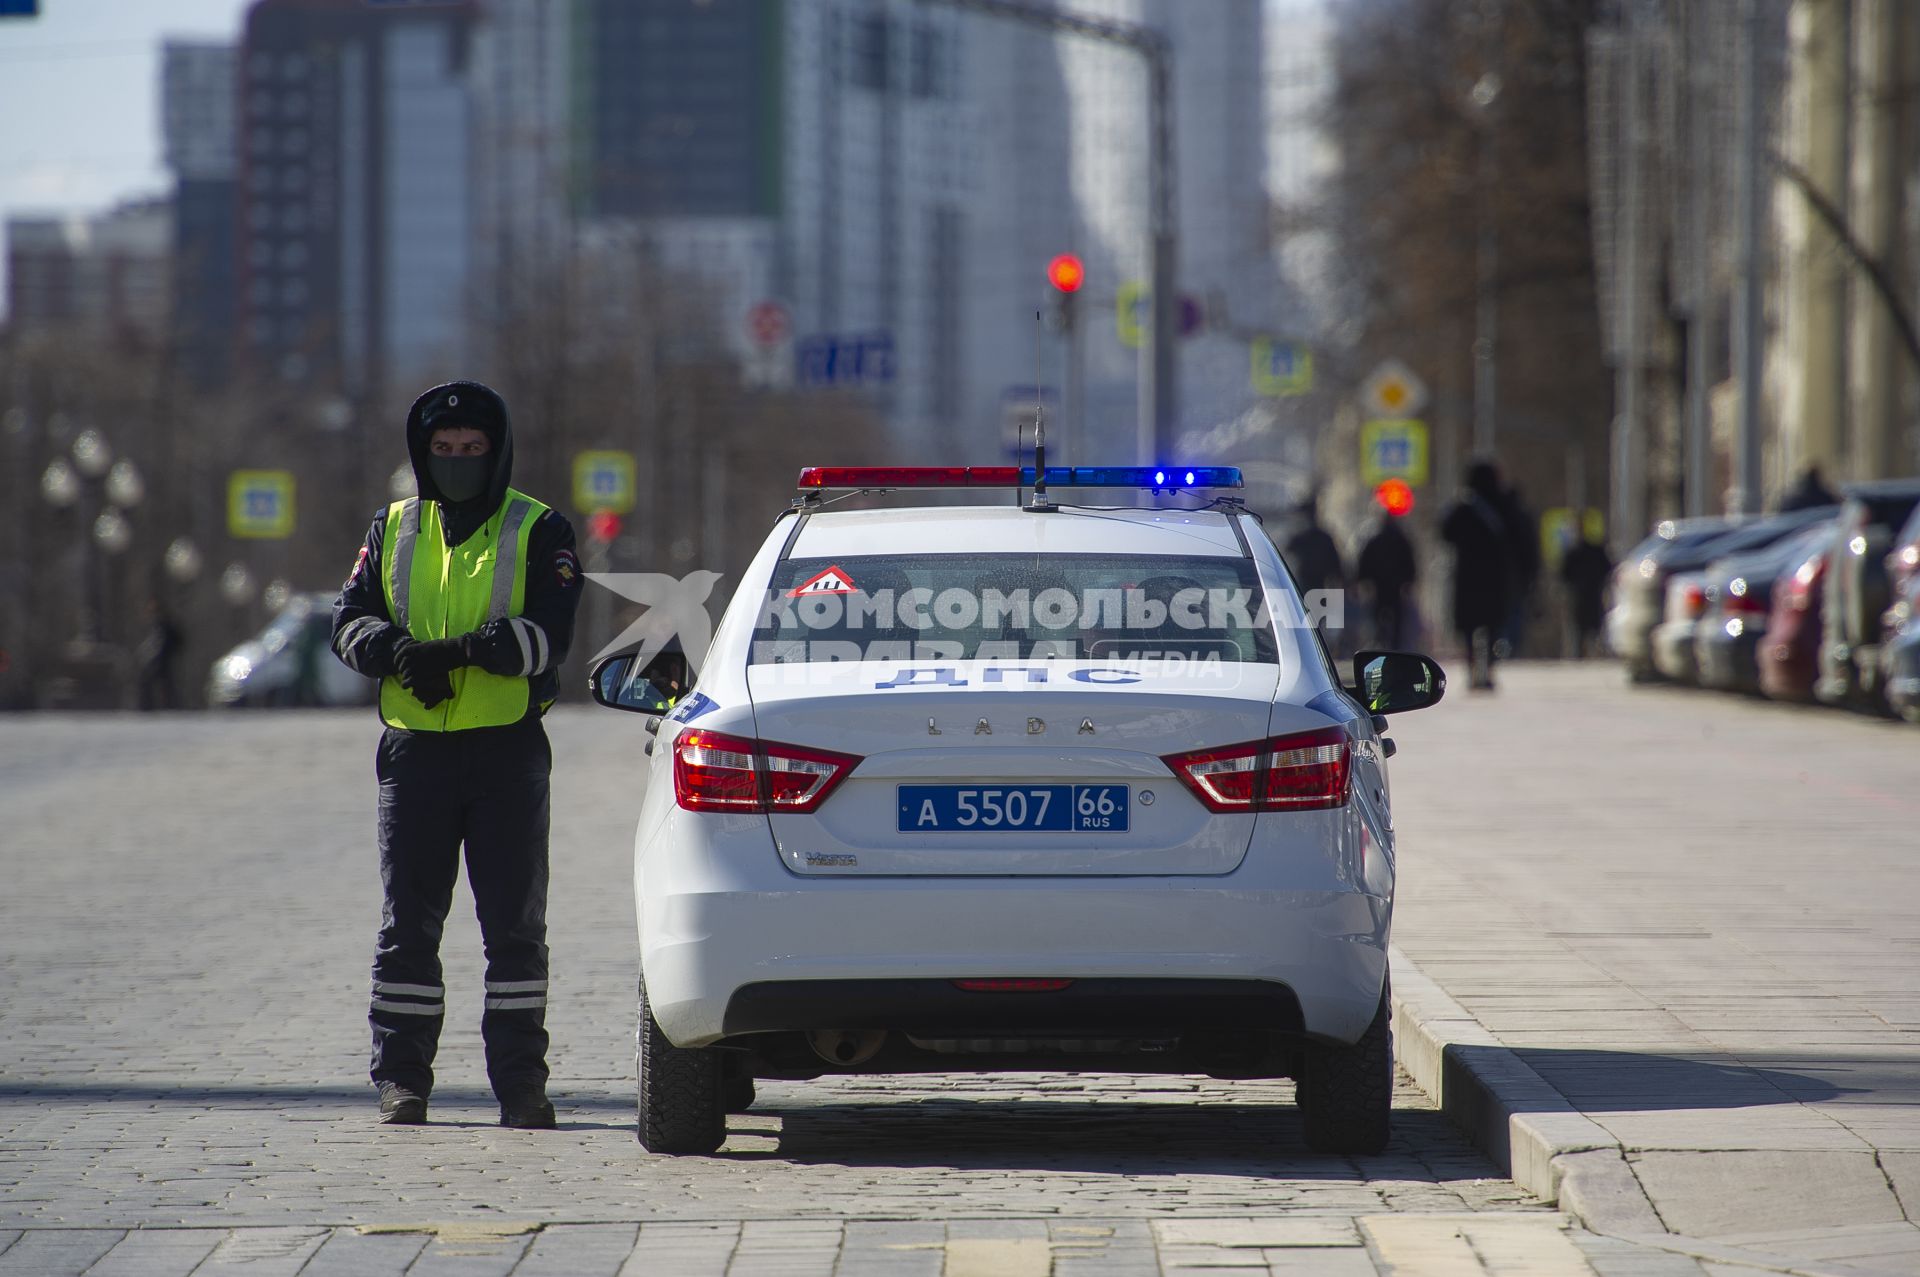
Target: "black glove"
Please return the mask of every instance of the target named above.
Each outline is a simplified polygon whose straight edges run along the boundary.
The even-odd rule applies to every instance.
[[[397,676],[402,686],[410,690],[428,709],[452,697],[451,671],[472,664],[466,637],[455,639],[427,640],[405,640],[395,652]]]
[[[446,673],[436,672],[417,676],[414,682],[408,686],[411,693],[425,707],[430,709],[452,698],[453,692],[450,675]]]

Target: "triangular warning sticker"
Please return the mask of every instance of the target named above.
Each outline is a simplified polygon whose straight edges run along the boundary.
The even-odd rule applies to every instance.
[[[849,594],[858,592],[848,576],[836,565],[825,569],[789,592],[789,597],[800,597],[829,594]]]

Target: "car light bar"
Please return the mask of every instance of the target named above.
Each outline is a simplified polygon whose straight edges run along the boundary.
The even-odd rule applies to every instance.
[[[822,466],[801,469],[797,486],[802,491],[953,488],[1011,488],[1034,485],[1037,472],[1033,466],[863,467]],[[1155,490],[1177,490],[1203,488],[1241,488],[1244,480],[1238,467],[1225,466],[1082,467],[1049,465],[1044,472],[1047,487],[1124,488]]]

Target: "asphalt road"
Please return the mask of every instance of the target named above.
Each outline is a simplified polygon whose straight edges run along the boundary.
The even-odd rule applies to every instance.
[[[633,924],[629,851],[642,737],[639,718],[580,707],[555,712],[552,1059],[560,1132],[500,1131],[481,1067],[479,943],[470,914],[457,905],[445,946],[451,1007],[430,1128],[379,1128],[364,1072],[367,969],[380,904],[373,841],[373,718],[367,711],[11,718],[0,727],[0,1272],[566,1272],[1072,1273],[1408,1271],[1438,1256],[1471,1270],[1522,1259],[1531,1271],[1587,1272],[1613,1252],[1516,1190],[1413,1089],[1402,1084],[1393,1147],[1381,1158],[1312,1157],[1302,1147],[1289,1084],[1099,1076],[957,1076],[767,1084],[716,1158],[658,1159],[637,1147],[632,1118]]]

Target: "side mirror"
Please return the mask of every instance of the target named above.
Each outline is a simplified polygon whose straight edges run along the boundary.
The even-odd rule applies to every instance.
[[[1416,653],[1362,650],[1353,657],[1354,695],[1374,714],[1390,714],[1430,707],[1442,699],[1445,689],[1445,676],[1440,666],[1429,657]]]
[[[671,707],[672,702],[667,695],[639,673],[635,653],[624,653],[608,657],[593,667],[589,675],[589,690],[594,700],[604,706],[652,715],[664,715]]]

